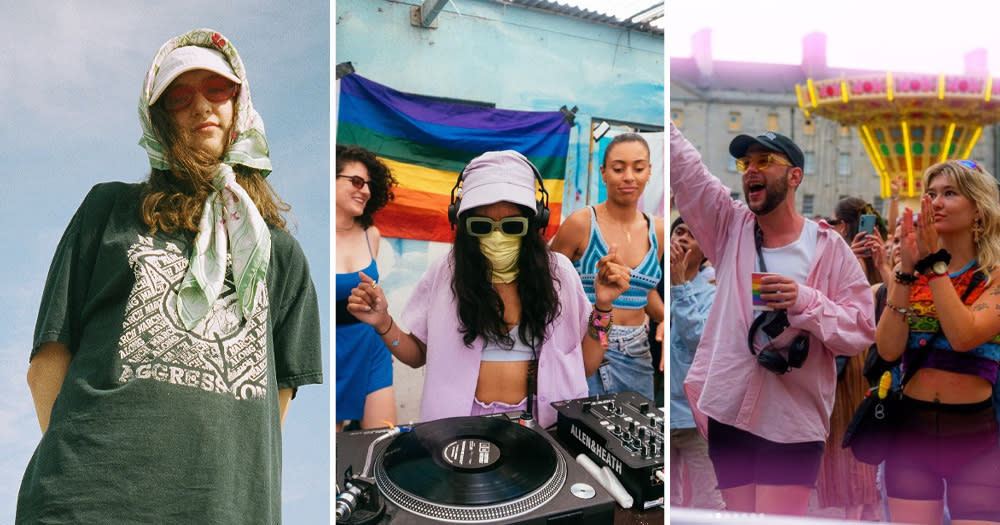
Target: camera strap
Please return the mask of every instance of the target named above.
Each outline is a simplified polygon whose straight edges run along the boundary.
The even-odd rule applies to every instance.
[[[772,313],[770,312],[761,312],[753,321],[748,332],[748,345],[752,355],[757,355],[753,348],[753,342],[754,336],[763,323],[768,322],[776,322],[787,325],[787,316],[784,310]],[[755,249],[758,260],[760,271],[766,273],[767,269],[762,254],[763,234],[762,230],[755,220],[754,227],[754,237]],[[783,321],[781,317],[786,317]]]
[[[767,273],[766,265],[764,261],[762,253],[763,233],[758,223],[755,220],[754,227],[754,236],[755,248],[761,273]]]

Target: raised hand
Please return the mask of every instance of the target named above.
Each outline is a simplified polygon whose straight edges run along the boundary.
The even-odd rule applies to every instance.
[[[597,264],[598,273],[594,281],[595,295],[595,305],[609,305],[618,297],[628,289],[631,274],[631,270],[621,259],[617,252],[617,244],[611,244],[609,253],[600,259]]]
[[[913,220],[913,211],[907,206],[903,212],[899,245],[900,249],[901,271],[905,273],[912,273],[915,265],[923,256],[919,255],[917,243],[917,235]]]
[[[671,241],[669,259],[670,283],[672,286],[681,285],[687,281],[686,276],[690,253],[690,251],[685,251],[677,241]]]
[[[372,326],[379,327],[389,324],[390,320],[387,303],[383,290],[375,281],[364,273],[359,273],[361,281],[358,286],[353,289],[348,299],[347,310],[359,320]]]
[[[876,269],[882,277],[884,282],[888,282],[892,274],[892,269],[889,262],[891,258],[877,227],[872,234],[868,236],[867,244],[870,251],[872,260]]]
[[[931,196],[925,193],[921,199],[921,212],[918,220],[916,232],[916,242],[919,258],[925,257],[931,253],[937,251],[938,247],[937,243],[938,239],[937,231],[934,226],[934,209]]]

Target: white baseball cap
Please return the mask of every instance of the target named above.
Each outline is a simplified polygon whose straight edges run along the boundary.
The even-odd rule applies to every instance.
[[[466,167],[462,176],[461,199],[458,213],[477,207],[505,201],[527,207],[533,215],[536,210],[536,194],[537,190],[535,172],[536,170],[529,160],[521,154],[512,150],[487,152],[473,159]]]
[[[153,106],[159,98],[176,78],[189,71],[196,70],[206,70],[211,71],[232,81],[237,84],[241,84],[241,80],[235,73],[229,62],[221,52],[209,48],[193,45],[176,48],[164,59],[154,79],[150,98],[148,105]]]

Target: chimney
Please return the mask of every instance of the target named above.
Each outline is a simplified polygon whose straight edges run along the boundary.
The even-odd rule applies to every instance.
[[[803,45],[802,68],[806,76],[811,78],[818,79],[827,77],[826,50],[826,37],[825,33],[819,32],[814,32],[808,34],[803,37]]]
[[[711,28],[706,27],[701,29],[692,35],[692,57],[697,68],[700,76],[703,79],[711,76],[713,71],[713,66],[711,48]]]
[[[986,48],[978,48],[969,52],[964,55],[964,74],[972,76],[985,77],[989,75],[988,60],[988,54]]]

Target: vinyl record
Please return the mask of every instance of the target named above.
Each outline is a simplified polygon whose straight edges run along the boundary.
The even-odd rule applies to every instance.
[[[396,437],[383,453],[381,465],[387,479],[398,488],[422,500],[448,506],[474,506],[489,505],[526,496],[552,480],[556,473],[559,457],[550,442],[536,432],[503,418],[460,417],[438,420],[418,425],[410,432]]]

